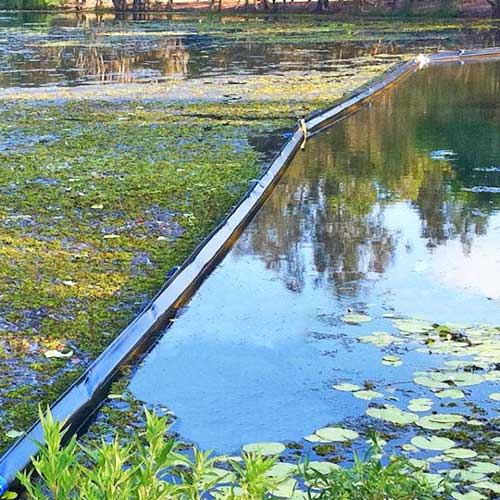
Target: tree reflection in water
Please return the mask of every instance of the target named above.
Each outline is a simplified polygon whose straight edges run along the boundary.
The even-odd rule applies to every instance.
[[[355,294],[363,278],[386,271],[392,260],[401,234],[388,228],[385,222],[386,208],[394,207],[417,212],[421,225],[419,237],[425,240],[429,252],[453,239],[460,239],[463,254],[470,252],[476,238],[488,232],[488,216],[500,208],[499,194],[468,192],[463,188],[500,186],[500,173],[476,170],[500,163],[500,108],[499,103],[500,65],[490,63],[436,68],[414,75],[411,80],[388,93],[371,105],[311,141],[305,151],[298,154],[286,175],[240,243],[235,252],[259,254],[269,268],[278,272],[291,290],[302,291],[307,270],[313,268],[318,280],[329,281],[338,292]],[[436,150],[449,150],[455,153],[452,160],[434,160],[430,153]],[[432,85],[437,72],[441,85]],[[405,242],[409,250],[414,243],[410,240]]]

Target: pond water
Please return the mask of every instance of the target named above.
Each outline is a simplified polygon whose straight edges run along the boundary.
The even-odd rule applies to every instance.
[[[356,24],[336,22],[327,17],[271,16],[264,18],[252,16],[224,17],[168,15],[148,15],[146,19],[116,19],[111,15],[78,15],[0,12],[0,87],[30,87],[60,85],[68,86],[102,83],[148,83],[172,79],[229,77],[248,75],[262,75],[295,71],[317,71],[348,70],[364,62],[355,58],[377,54],[390,55],[429,49],[496,45],[500,39],[497,20],[490,21],[479,31],[468,25],[458,25],[445,29],[441,26],[433,32],[427,20],[424,31],[417,23],[398,29],[394,22],[392,30],[384,23],[365,20]],[[274,27],[276,32],[277,43],[268,43]]]
[[[279,185],[231,251],[137,369],[129,385],[134,397],[149,404],[167,406],[178,418],[173,428],[187,439],[218,452],[234,452],[244,443],[266,441],[298,441],[325,424],[343,422],[355,427],[366,418],[367,401],[353,397],[351,393],[334,390],[331,385],[346,382],[373,387],[385,394],[385,399],[405,408],[410,398],[429,396],[427,388],[412,383],[414,372],[444,365],[450,353],[428,353],[415,338],[381,348],[358,339],[379,330],[395,335],[399,332],[390,316],[418,318],[431,322],[500,325],[500,68],[499,62],[432,67],[421,71],[352,116],[310,140],[304,152],[299,152]],[[464,390],[471,399],[491,412],[488,396],[496,382],[492,379]],[[341,319],[351,311],[368,315],[372,320],[353,325]],[[396,354],[404,363],[400,366],[381,363],[382,354]],[[466,414],[469,410],[459,401],[453,411]]]

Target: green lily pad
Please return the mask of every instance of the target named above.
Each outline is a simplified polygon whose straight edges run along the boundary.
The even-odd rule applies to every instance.
[[[382,358],[382,364],[383,364],[387,366],[401,366],[403,363],[399,357],[394,355],[387,355]]]
[[[475,482],[481,480],[483,480],[486,476],[482,473],[469,470],[465,470],[461,469],[463,470],[459,470],[459,474],[462,480],[466,482]]]
[[[444,451],[444,454],[448,457],[452,459],[464,459],[473,458],[477,456],[477,452],[471,449],[465,448],[451,448],[449,449]]]
[[[454,499],[459,500],[482,500],[488,498],[483,495],[479,493],[472,490],[465,493],[461,493],[457,491],[451,493],[451,495]]]
[[[484,382],[484,378],[480,375],[475,373],[465,372],[456,372],[451,374],[449,380],[453,382],[456,386],[466,386],[477,385]]]
[[[397,342],[398,342],[398,338],[389,334],[385,332],[374,332],[370,335],[367,335],[358,337],[358,341],[365,343],[371,343],[379,347],[385,347]]]
[[[361,389],[361,387],[354,384],[348,383],[340,383],[342,384],[338,384],[331,386],[335,389],[341,391],[350,392],[357,391]]]
[[[305,436],[304,439],[309,442],[314,443],[326,443],[329,441],[326,441],[315,434],[310,434],[312,435]]]
[[[294,464],[283,462],[277,462],[267,471],[266,476],[280,478],[285,478],[293,475],[297,473],[298,469],[296,465]]]
[[[481,481],[474,484],[474,488],[484,489],[492,491],[498,494],[500,494],[500,484],[490,481]]]
[[[445,382],[440,381],[433,379],[429,377],[419,376],[418,376],[414,378],[414,382],[419,385],[420,385],[433,389],[448,389],[449,385]]]
[[[274,497],[283,498],[287,498],[287,499],[291,498],[297,488],[298,484],[297,480],[291,478],[280,484],[274,489],[272,493]]]
[[[455,442],[449,439],[435,436],[428,437],[420,436],[416,436],[411,439],[411,443],[415,446],[422,449],[436,451],[443,451],[455,447]]]
[[[382,396],[384,395],[376,391],[370,390],[361,390],[352,393],[355,398],[366,400],[370,400],[380,398],[384,397]]]
[[[439,463],[451,461],[449,460],[451,459],[447,456],[442,454],[440,455],[434,456],[427,459],[428,462],[431,463]]]
[[[341,320],[347,323],[357,324],[371,321],[373,319],[369,316],[364,314],[358,313],[349,313],[341,318]]]
[[[414,319],[397,319],[393,321],[394,326],[399,330],[403,332],[416,334],[423,333],[427,332],[433,329],[432,325],[428,322],[422,320]]]
[[[494,401],[500,401],[500,393],[493,393],[489,395],[490,396],[488,397]]]
[[[431,409],[433,405],[433,401],[431,399],[427,398],[418,398],[410,400],[408,407],[409,410],[415,412],[423,412],[427,411]]]
[[[439,423],[457,423],[464,420],[464,418],[462,415],[449,413],[443,414],[438,414],[433,414],[428,416],[428,420]]]
[[[316,435],[325,442],[345,442],[353,440],[359,437],[358,433],[349,429],[346,429],[338,427],[327,427],[314,431]]]
[[[366,413],[370,416],[398,425],[404,426],[413,423],[418,420],[418,416],[412,413],[403,411],[396,407],[392,405],[387,405],[383,408],[368,408]]]
[[[276,442],[265,442],[261,443],[257,443],[247,444],[242,447],[243,452],[248,453],[259,453],[266,456],[273,455],[278,455],[285,451],[286,447],[282,443]]]
[[[412,452],[417,451],[417,448],[414,446],[410,444],[403,444],[401,447],[402,450],[408,452]]]
[[[490,462],[486,462],[474,461],[476,462],[472,462],[472,466],[470,467],[470,471],[479,473],[484,474],[492,474],[496,473],[500,471],[500,466]]]
[[[442,399],[446,398],[455,399],[460,399],[465,397],[465,396],[464,392],[459,389],[447,389],[441,391],[435,392],[435,396]]]
[[[339,466],[333,463],[325,461],[311,461],[308,465],[310,469],[312,469],[322,474],[327,474],[331,472],[333,470],[335,470],[339,468]]]
[[[454,427],[454,423],[446,422],[437,422],[431,419],[430,416],[425,416],[418,419],[415,423],[419,427],[430,430],[448,430]]]

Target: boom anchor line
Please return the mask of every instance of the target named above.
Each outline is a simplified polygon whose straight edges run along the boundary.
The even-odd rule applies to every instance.
[[[55,420],[67,420],[69,433],[77,432],[92,415],[107,395],[109,385],[124,364],[143,355],[170,323],[180,308],[189,300],[205,279],[224,257],[269,196],[282,177],[296,152],[305,147],[307,139],[350,115],[382,93],[419,69],[419,59],[413,58],[389,70],[380,80],[360,89],[331,107],[311,114],[301,119],[290,138],[276,155],[271,163],[233,209],[193,252],[180,267],[173,272],[149,304],[112,342],[90,365],[86,370],[50,407]],[[0,496],[10,488],[16,487],[17,474],[30,466],[32,459],[38,452],[37,442],[44,443],[43,430],[39,419],[8,449],[0,457]],[[457,51],[431,54],[425,57],[429,65],[448,63],[463,63],[467,61],[495,59],[500,59],[500,47],[485,49]]]

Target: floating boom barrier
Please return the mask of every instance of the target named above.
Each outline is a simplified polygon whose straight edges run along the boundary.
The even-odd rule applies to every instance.
[[[403,63],[388,71],[381,80],[364,87],[331,108],[313,113],[302,119],[265,172],[257,179],[239,202],[224,219],[204,240],[176,272],[170,277],[152,300],[144,309],[92,363],[86,370],[50,407],[55,420],[67,421],[69,434],[75,433],[95,412],[107,394],[110,384],[124,364],[145,352],[166,327],[179,309],[187,302],[230,249],[269,196],[285,172],[287,167],[298,150],[304,147],[308,138],[350,115],[373,99],[411,74],[428,65],[494,59],[500,59],[500,47],[486,49],[454,51],[422,55]],[[42,426],[39,420],[0,457],[0,496],[9,488],[15,488],[17,484],[16,477],[18,473],[29,467],[38,449],[36,442],[44,443]]]

